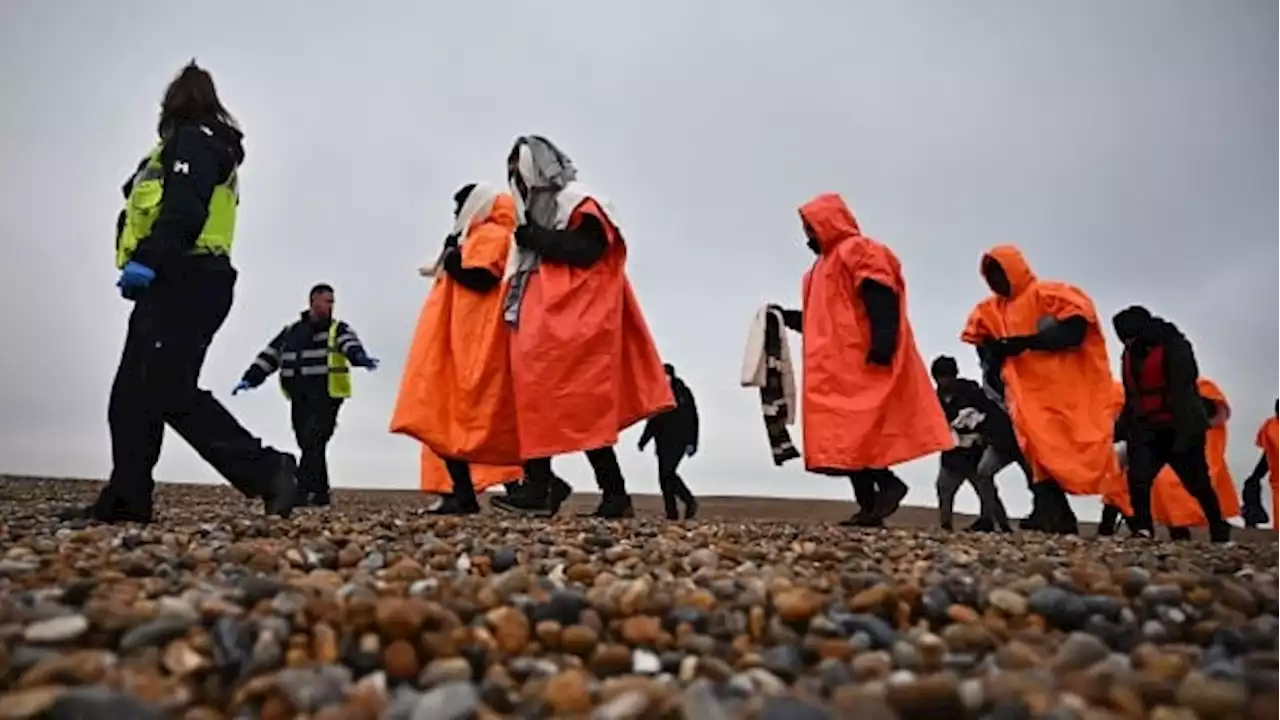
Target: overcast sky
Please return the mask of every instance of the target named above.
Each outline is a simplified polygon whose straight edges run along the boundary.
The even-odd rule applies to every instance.
[[[261,346],[304,307],[308,286],[323,280],[337,287],[337,310],[384,365],[373,375],[359,370],[330,452],[333,482],[340,487],[417,487],[417,447],[386,429],[411,333],[428,285],[415,274],[451,226],[451,193],[467,181],[504,182],[504,157],[518,133],[545,133],[575,159],[582,179],[612,200],[626,228],[630,277],[664,358],[675,365],[697,395],[703,418],[702,452],[682,469],[695,492],[848,498],[846,482],[805,474],[798,462],[774,469],[755,391],[737,386],[746,330],[757,307],[769,301],[797,306],[801,276],[810,263],[795,208],[818,192],[842,192],[867,233],[895,249],[907,275],[910,316],[925,360],[947,352],[972,376],[977,363],[958,337],[969,309],[988,292],[978,273],[979,256],[994,243],[1017,243],[1042,278],[1066,280],[1090,293],[1107,325],[1114,366],[1120,357],[1108,320],[1117,309],[1138,301],[1179,324],[1195,344],[1202,372],[1220,383],[1234,406],[1229,453],[1239,482],[1257,460],[1252,438],[1277,392],[1277,5],[1267,0],[916,1],[558,2],[417,3],[14,0],[0,4],[0,230],[7,252],[0,279],[7,312],[0,412],[0,471],[103,478],[110,471],[105,407],[130,308],[114,288],[113,235],[120,185],[153,142],[158,101],[171,77],[193,55],[213,73],[223,99],[245,128],[247,155],[234,260],[240,271],[236,304],[209,356],[202,379],[255,434],[292,450],[287,407],[273,383],[232,399],[228,393]],[[168,433],[158,480],[213,480],[217,477],[175,434]],[[623,437],[618,452],[633,491],[657,492],[654,459],[635,451],[638,427]],[[912,487],[908,503],[933,503],[936,457],[899,468]],[[572,456],[555,464],[579,489],[593,486],[585,460]],[[1012,512],[1028,505],[1021,478],[1006,472],[1001,481]]]

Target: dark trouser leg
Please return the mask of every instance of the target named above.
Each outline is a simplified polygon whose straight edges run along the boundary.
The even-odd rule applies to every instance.
[[[529,460],[524,463],[524,477],[525,481],[521,490],[521,495],[540,501],[544,504],[554,478],[551,465],[551,458],[538,458]]]
[[[144,521],[151,515],[154,484],[152,471],[159,458],[164,430],[163,410],[158,398],[153,397],[148,381],[155,341],[147,306],[136,306],[131,314],[124,348],[110,392],[108,415],[113,465],[108,484],[95,504],[95,514],[105,519],[113,515],[131,516]]]
[[[942,466],[939,471],[936,484],[938,498],[939,518],[940,527],[950,531],[953,527],[953,519],[954,497],[967,478],[962,472]]]
[[[1222,519],[1221,507],[1216,494],[1213,489],[1205,456],[1205,433],[1199,433],[1182,447],[1174,447],[1171,440],[1168,456],[1168,463],[1178,476],[1182,484],[1190,495],[1197,500],[1208,523],[1212,540],[1221,541],[1229,539],[1231,526]]]
[[[1242,490],[1242,518],[1248,528],[1267,523],[1268,518],[1265,510],[1262,505],[1262,477],[1258,475],[1250,475],[1244,482]]]
[[[197,272],[165,278],[138,300],[130,320],[130,329],[122,364],[128,362],[133,366],[117,378],[118,390],[113,386],[111,421],[113,437],[113,457],[120,466],[112,471],[112,494],[131,504],[149,500],[151,484],[150,472],[158,456],[161,430],[157,430],[156,417],[162,418],[222,475],[244,494],[255,498],[269,491],[272,479],[281,468],[281,455],[248,433],[209,392],[196,386],[208,347],[231,307],[235,275],[233,270]]]
[[[876,479],[877,493],[876,498],[878,505],[875,511],[878,518],[882,520],[894,514],[899,508],[908,491],[908,487],[892,470],[885,468],[870,470]]]
[[[1180,541],[1184,541],[1192,539],[1192,534],[1190,528],[1184,527],[1169,527],[1169,535],[1171,540]]]
[[[873,513],[876,502],[877,494],[876,480],[874,474],[868,474],[868,471],[857,471],[849,475],[855,500],[859,507],[858,516],[870,517]]]
[[[326,459],[327,446],[336,428],[337,416],[342,400],[327,397],[313,398],[299,397],[292,401],[291,417],[296,437],[301,453],[299,468],[300,491],[327,498],[330,490]]]
[[[471,474],[469,463],[457,460],[444,460],[446,468],[452,482],[453,489],[451,495],[458,508],[469,510],[478,508],[478,501]]]
[[[1152,533],[1153,528],[1151,509],[1151,496],[1153,481],[1166,462],[1168,438],[1163,441],[1155,434],[1149,434],[1140,438],[1134,437],[1128,441],[1128,458],[1127,481],[1133,512],[1130,524],[1134,532]]]
[[[995,479],[996,475],[1014,461],[993,447],[988,447],[984,451],[976,469],[974,477],[974,484],[980,499],[983,517],[992,523],[998,529],[1007,531],[1010,527],[1008,515],[999,494]]]
[[[1118,524],[1120,520],[1120,511],[1112,505],[1104,505],[1099,523],[1098,535],[1103,536],[1110,536],[1114,535],[1118,528]]]
[[[611,498],[627,496],[625,481],[612,446],[585,451],[586,456],[592,467],[600,490],[606,500]]]
[[[677,468],[683,456],[683,448],[676,448],[673,443],[658,441],[656,447],[658,466],[659,483],[662,494],[666,517],[671,520],[679,519],[679,515],[677,503],[681,481],[677,473]]]
[[[613,519],[633,517],[634,513],[630,496],[627,492],[624,479],[613,448],[607,447],[587,451],[586,455],[594,470],[602,495],[602,500],[595,513],[596,517]]]

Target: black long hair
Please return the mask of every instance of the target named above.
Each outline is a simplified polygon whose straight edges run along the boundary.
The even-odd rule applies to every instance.
[[[169,85],[162,100],[160,116],[157,129],[160,137],[166,137],[182,122],[198,122],[219,121],[233,127],[238,125],[234,118],[219,99],[212,76],[192,59]]]

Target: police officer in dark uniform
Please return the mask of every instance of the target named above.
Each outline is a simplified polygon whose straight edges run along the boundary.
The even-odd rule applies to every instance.
[[[326,455],[327,444],[335,433],[339,408],[352,392],[349,369],[351,365],[372,370],[378,366],[378,359],[369,356],[355,332],[348,324],[333,317],[334,291],[330,285],[321,283],[310,289],[308,309],[302,312],[298,320],[284,327],[257,356],[233,391],[233,395],[261,384],[272,373],[279,369],[282,392],[291,402],[291,421],[301,453],[298,476],[301,504],[312,506],[328,506],[330,502],[330,487]]]
[[[191,61],[169,86],[161,104],[157,143],[124,186],[125,206],[117,221],[116,265],[122,270],[117,284],[123,297],[134,303],[121,360],[111,389],[108,414],[113,464],[109,482],[92,506],[62,513],[64,518],[78,517],[106,522],[152,521],[153,468],[159,457],[165,424],[169,425],[226,479],[246,496],[264,499],[266,513],[288,518],[297,498],[294,457],[262,445],[208,391],[198,388],[198,378],[209,347],[231,308],[237,274],[230,261],[238,201],[236,174],[244,159],[241,132],[219,99],[211,75]]]

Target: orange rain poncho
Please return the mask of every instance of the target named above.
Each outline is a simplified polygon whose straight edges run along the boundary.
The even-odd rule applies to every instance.
[[[1225,396],[1216,384],[1201,376],[1197,381],[1197,390],[1200,396],[1215,402],[1216,412],[1206,436],[1205,451],[1211,482],[1221,508],[1223,520],[1240,515],[1240,504],[1226,458],[1227,430],[1230,408]],[[1170,527],[1207,527],[1208,523],[1198,502],[1188,493],[1175,472],[1167,466],[1157,475],[1153,484],[1152,511],[1154,522]]]
[[[1280,496],[1278,492],[1280,488],[1280,421],[1274,416],[1264,422],[1258,432],[1256,439],[1256,445],[1264,451],[1269,471],[1269,478],[1272,496],[1273,508],[1271,517],[1273,529],[1280,529]]]
[[[801,402],[805,466],[812,471],[850,471],[888,467],[954,447],[954,440],[918,350],[907,314],[906,288],[899,261],[889,248],[861,234],[854,216],[838,194],[821,194],[798,210],[822,252],[803,279],[803,390]],[[899,301],[899,332],[889,367],[867,363],[872,326],[859,295],[859,285],[869,279],[893,290]]]
[[[1078,495],[1100,494],[1101,489],[1122,482],[1114,445],[1114,384],[1105,343],[1093,303],[1080,289],[1064,283],[1038,280],[1018,248],[1006,245],[993,248],[982,259],[991,258],[1001,266],[1010,283],[1010,298],[992,295],[973,308],[960,339],[978,347],[986,340],[1037,334],[1045,320],[1064,320],[1073,316],[1083,317],[1088,324],[1083,345],[1069,351],[1045,352],[1030,350],[1006,359],[1001,371],[1018,442],[1031,466],[1037,482],[1052,478],[1067,493]]]
[[[420,446],[420,488],[424,493],[447,494],[453,492],[453,484],[443,460],[435,454],[425,444]],[[474,489],[478,493],[497,485],[520,480],[524,474],[520,466],[502,466],[471,464],[470,469]]]
[[[519,454],[513,391],[508,365],[508,332],[501,318],[501,289],[482,294],[461,286],[441,271],[421,310],[389,430],[416,438],[438,456],[491,465],[519,465]],[[515,224],[515,205],[510,195],[479,184],[471,193],[492,193],[491,203],[485,202],[467,224],[465,238],[460,244],[462,267],[482,268],[502,277]]]
[[[521,456],[526,460],[614,446],[620,431],[637,422],[675,407],[667,376],[625,271],[627,248],[621,232],[600,204],[588,195],[569,212],[566,227],[573,230],[587,213],[596,217],[605,230],[608,248],[597,262],[585,269],[554,262],[542,262],[527,280],[518,321],[511,340],[511,369],[514,382]]]

